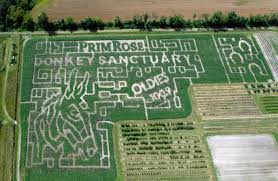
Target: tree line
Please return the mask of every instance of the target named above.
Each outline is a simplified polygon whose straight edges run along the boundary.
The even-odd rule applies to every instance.
[[[274,26],[278,26],[278,13],[267,14],[263,15],[251,15],[248,17],[241,16],[235,12],[224,13],[219,11],[212,14],[204,14],[199,18],[195,13],[191,19],[185,19],[182,15],[177,15],[168,17],[164,16],[157,18],[152,17],[147,14],[138,15],[128,20],[123,20],[118,16],[112,21],[104,21],[100,18],[96,18],[88,17],[78,22],[74,21],[73,17],[68,17],[64,19],[54,21],[50,21],[46,13],[41,13],[38,17],[36,21],[34,21],[30,13],[31,9],[41,0],[0,0],[0,31],[31,31],[44,30],[52,34],[59,30],[73,32],[80,29],[87,30],[92,32],[100,30],[113,28],[126,29],[137,29],[149,31],[156,28],[166,29],[170,28],[178,30],[189,28],[212,28],[216,29],[231,28],[263,27]]]
[[[35,25],[35,28],[38,29],[44,30],[48,32],[54,32],[58,30],[68,31],[72,32],[79,29],[88,30],[92,32],[111,28],[128,29],[138,29],[148,31],[159,28],[164,29],[173,28],[171,29],[179,30],[189,28],[212,28],[216,29],[233,28],[261,27],[278,26],[278,13],[267,14],[263,15],[252,15],[248,17],[241,16],[234,12],[230,12],[226,14],[222,12],[218,11],[210,15],[205,13],[201,18],[196,18],[195,14],[192,19],[186,19],[182,16],[178,15],[167,17],[163,16],[159,18],[153,18],[147,14],[139,15],[135,16],[129,20],[123,20],[117,15],[114,20],[105,22],[99,18],[94,18],[88,17],[84,19],[79,22],[75,22],[71,17],[56,21],[50,21],[45,13],[43,13],[38,17],[38,21]],[[28,31],[35,30],[33,29]]]

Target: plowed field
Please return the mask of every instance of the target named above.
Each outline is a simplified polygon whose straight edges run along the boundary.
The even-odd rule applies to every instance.
[[[51,0],[47,7],[41,9],[46,11],[52,19],[59,19],[67,16],[71,16],[78,20],[88,16],[98,16],[106,20],[112,20],[115,16],[119,16],[125,19],[130,18],[137,14],[142,14],[146,12],[154,16],[160,16],[164,15],[167,16],[172,15],[179,14],[183,15],[188,18],[192,18],[193,14],[195,13],[199,16],[205,13],[211,13],[220,10],[225,12],[234,11],[238,12],[242,15],[248,16],[251,14],[277,12],[278,10],[278,1],[276,0],[224,0],[170,0],[172,1],[166,0]]]

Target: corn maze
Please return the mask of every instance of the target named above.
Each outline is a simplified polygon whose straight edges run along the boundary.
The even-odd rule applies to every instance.
[[[42,179],[41,175],[51,175],[52,180],[114,180],[118,179],[129,180],[196,180],[214,180],[214,176],[208,149],[205,142],[201,121],[213,119],[254,116],[263,114],[253,100],[250,91],[242,84],[274,81],[276,75],[272,75],[276,65],[271,69],[254,36],[246,33],[224,34],[184,34],[174,33],[164,34],[141,34],[125,35],[108,35],[64,37],[35,37],[25,43],[22,70],[21,94],[22,156],[20,167],[23,177],[29,181]],[[186,118],[192,113],[192,109],[196,109],[201,118]],[[193,87],[192,95],[188,94],[190,87]],[[196,103],[197,108],[192,107],[191,101]],[[212,83],[219,83],[219,85],[209,85]],[[215,106],[210,107],[211,103]]]

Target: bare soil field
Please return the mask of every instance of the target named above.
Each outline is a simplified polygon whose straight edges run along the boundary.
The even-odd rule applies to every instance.
[[[155,17],[164,15],[166,16],[180,14],[187,18],[191,18],[195,12],[198,17],[205,13],[211,13],[220,10],[224,12],[235,11],[243,15],[248,16],[251,14],[278,12],[278,1],[276,0],[224,0],[167,0],[52,0],[40,10],[47,12],[51,19],[59,19],[68,16],[72,16],[76,21],[88,16],[97,16],[102,18],[105,20],[112,20],[115,16],[119,16],[125,19],[130,18],[135,15],[142,14],[146,12]]]

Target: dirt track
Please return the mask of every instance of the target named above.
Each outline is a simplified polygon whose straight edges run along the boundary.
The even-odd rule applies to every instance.
[[[47,12],[51,19],[57,19],[68,16],[71,16],[78,20],[88,16],[98,16],[106,20],[112,20],[115,16],[119,16],[125,19],[129,18],[137,14],[143,14],[145,11],[154,16],[170,15],[179,14],[183,15],[188,18],[192,18],[193,14],[195,13],[199,16],[205,13],[210,13],[219,10],[226,12],[231,11],[236,11],[243,15],[247,16],[251,14],[275,12],[278,12],[278,1],[276,0],[214,0],[54,0],[48,5]]]

